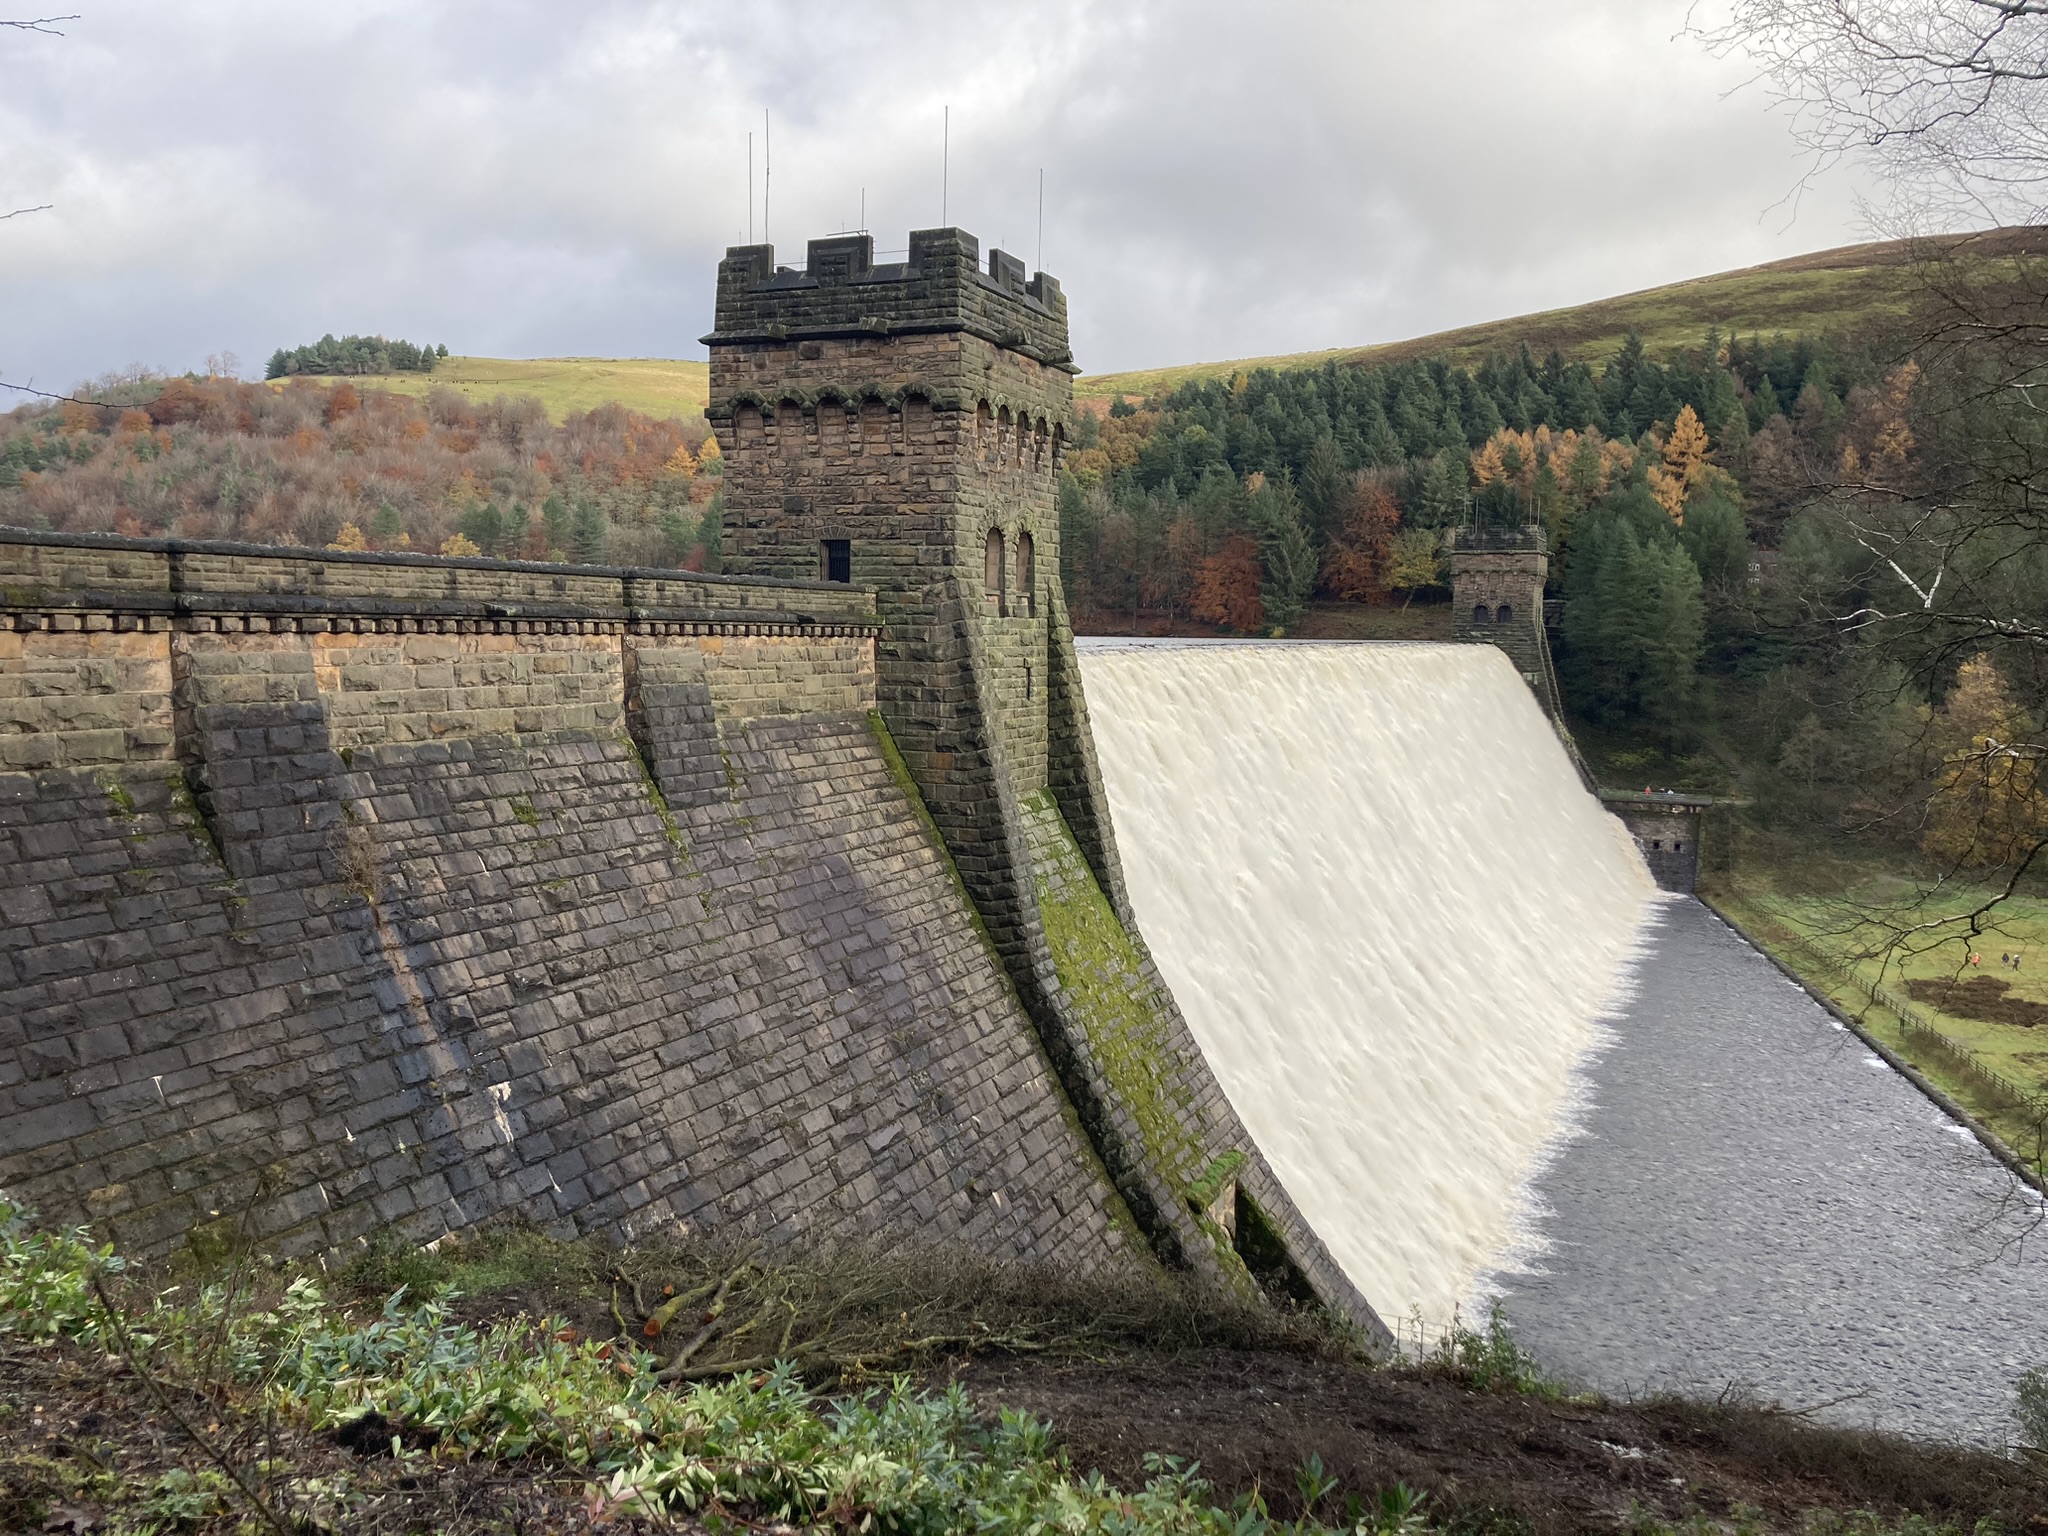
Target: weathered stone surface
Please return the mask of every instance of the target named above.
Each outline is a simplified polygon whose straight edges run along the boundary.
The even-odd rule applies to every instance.
[[[842,572],[877,592],[877,706],[1095,1146],[1157,1253],[1227,1285],[1246,1281],[1232,1233],[1202,1218],[1219,1196],[1206,1183],[1225,1167],[1297,1271],[1327,1302],[1373,1329],[1378,1321],[1308,1228],[1229,1106],[1142,944],[1125,898],[1059,579],[1057,472],[1073,410],[1059,285],[994,252],[986,275],[975,273],[977,241],[959,230],[915,231],[905,267],[872,269],[867,238],[813,243],[806,273],[778,272],[767,247],[734,248],[721,266],[709,409],[726,461],[727,568],[778,580]],[[1062,977],[1047,922],[1100,901],[1122,980],[1112,987],[1076,988]],[[1142,1071],[1119,1067],[1147,1054],[1160,1059]]]
[[[334,1250],[386,1225],[423,1239],[510,1210],[570,1229],[634,1235],[677,1222],[816,1236],[899,1231],[1089,1268],[1129,1251],[1121,1205],[1071,1115],[1041,1047],[873,730],[873,637],[858,625],[621,623],[521,633],[366,624],[348,632],[177,626],[125,634],[11,627],[62,593],[0,619],[0,697],[15,702],[10,739],[70,741],[73,715],[21,700],[94,696],[162,722],[163,740],[82,768],[1,776],[0,1182],[60,1219],[90,1219],[135,1248],[163,1250],[224,1210],[284,1250]],[[758,584],[711,583],[784,613],[807,594]],[[821,607],[857,616],[869,595],[826,592]],[[670,578],[675,613],[697,596]]]
[[[1088,1269],[1149,1250],[1231,1287],[1278,1275],[1373,1329],[1379,1323],[1293,1207],[1211,1074],[1131,921],[1058,581],[1057,466],[1073,408],[1060,288],[954,230],[916,233],[909,264],[876,270],[865,237],[814,243],[808,272],[778,273],[766,249],[734,250],[721,267],[710,414],[727,461],[727,576],[0,531],[0,771],[0,1053],[0,1180],[60,1218],[88,1217],[130,1246],[161,1251],[223,1212],[277,1248],[328,1251],[388,1227],[424,1240],[510,1210],[566,1230],[638,1235],[678,1222],[797,1237],[899,1232]]]

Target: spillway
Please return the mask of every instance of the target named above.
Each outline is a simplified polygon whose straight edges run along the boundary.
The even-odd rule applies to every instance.
[[[1530,1179],[1571,1119],[1581,1065],[1619,991],[1654,889],[1626,832],[1587,794],[1521,677],[1493,647],[1411,644],[1093,642],[1081,645],[1083,681],[1132,904],[1144,935],[1227,1093],[1301,1209],[1381,1315],[1447,1320],[1527,1231],[1522,1208]]]

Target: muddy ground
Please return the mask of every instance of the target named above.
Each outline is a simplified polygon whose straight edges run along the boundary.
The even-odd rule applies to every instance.
[[[1318,1513],[1333,1519],[1347,1493],[1371,1494],[1400,1482],[1427,1493],[1435,1517],[1467,1528],[1559,1532],[1629,1530],[1644,1512],[1671,1524],[1699,1515],[1733,1526],[1751,1509],[1761,1529],[1802,1530],[1811,1511],[1872,1511],[1890,1524],[1911,1513],[1968,1531],[1981,1519],[1995,1519],[2007,1532],[2048,1531],[2048,1479],[2039,1471],[1994,1456],[1812,1426],[1796,1416],[1748,1406],[1664,1402],[1627,1406],[1472,1390],[1450,1378],[1410,1371],[1379,1371],[1283,1355],[1220,1351],[1120,1358],[1110,1362],[978,1361],[959,1377],[985,1403],[1002,1402],[1052,1419],[1075,1462],[1120,1481],[1140,1478],[1147,1452],[1196,1460],[1226,1497],[1257,1487],[1277,1513],[1299,1511],[1294,1471],[1313,1453],[1340,1486]]]
[[[991,1414],[1002,1403],[1052,1419],[1075,1465],[1129,1485],[1144,1480],[1147,1453],[1197,1461],[1225,1499],[1257,1489],[1278,1516],[1300,1513],[1295,1471],[1313,1453],[1338,1486],[1315,1512],[1329,1522],[1343,1518],[1348,1495],[1369,1498],[1399,1482],[1426,1494],[1433,1522],[1469,1532],[1636,1532],[1701,1516],[1727,1530],[1805,1531],[1816,1511],[1871,1511],[1889,1528],[1910,1514],[1967,1532],[1987,1518],[2015,1536],[2048,1529],[2048,1478],[2040,1469],[1992,1456],[1810,1426],[1790,1415],[1734,1405],[1610,1405],[1474,1390],[1445,1376],[1366,1368],[1283,1353],[1213,1350],[1087,1360],[1001,1357],[947,1362],[925,1373],[934,1387],[958,1379]],[[240,1464],[276,1463],[267,1494],[279,1508],[308,1508],[321,1484],[345,1476],[371,1496],[345,1527],[351,1531],[542,1532],[652,1529],[628,1520],[593,1524],[583,1478],[554,1465],[427,1462],[410,1470],[347,1448],[335,1438],[265,1426],[192,1394],[161,1406],[122,1365],[68,1346],[0,1348],[0,1531],[108,1531],[114,1504],[132,1511],[135,1487],[165,1487],[166,1509],[176,1508],[178,1473],[215,1485],[219,1514],[163,1528],[226,1532],[248,1517],[201,1441]]]

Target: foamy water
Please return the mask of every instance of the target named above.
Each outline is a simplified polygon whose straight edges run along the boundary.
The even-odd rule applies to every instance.
[[[1583,790],[1552,730],[1506,656],[1490,647],[1439,645],[1087,645],[1080,655],[1092,722],[1132,903],[1146,938],[1225,1089],[1280,1177],[1341,1264],[1382,1314],[1445,1319],[1527,1234],[1520,1216],[1529,1176],[1570,1123],[1578,1070],[1618,989],[1654,887],[1624,829]]]

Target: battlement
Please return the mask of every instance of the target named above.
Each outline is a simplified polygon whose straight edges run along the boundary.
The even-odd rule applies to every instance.
[[[993,248],[983,268],[978,238],[956,228],[912,231],[906,261],[876,265],[871,234],[840,235],[809,241],[803,270],[777,265],[774,245],[730,247],[719,265],[714,330],[701,339],[709,347],[965,332],[1068,373],[1078,372],[1069,350],[1066,299],[1058,281],[1042,271],[1027,278],[1022,260]]]

